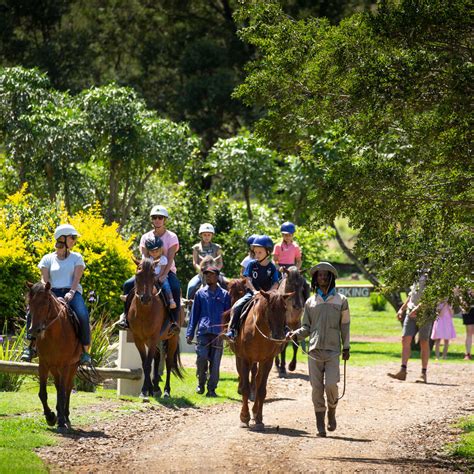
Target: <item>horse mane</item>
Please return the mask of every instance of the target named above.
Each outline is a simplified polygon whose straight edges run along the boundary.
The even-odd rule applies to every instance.
[[[30,287],[30,295],[35,295],[46,291],[46,288],[44,284],[40,281],[41,282],[37,282]]]

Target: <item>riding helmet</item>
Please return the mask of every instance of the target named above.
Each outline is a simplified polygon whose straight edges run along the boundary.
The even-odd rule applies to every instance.
[[[70,224],[61,224],[56,228],[54,233],[54,237],[57,241],[61,236],[66,236],[70,235],[75,236],[80,236],[80,235],[74,227]]]
[[[168,212],[166,208],[160,205],[154,205],[150,212],[150,216],[157,216],[155,215],[162,216],[168,218],[169,216]]]
[[[208,232],[214,234],[215,234],[215,230],[213,225],[209,223],[204,223],[200,225],[198,234],[200,235],[201,233]]]
[[[291,222],[284,222],[281,226],[280,230],[282,234],[283,233],[294,234],[296,230],[296,225]]]
[[[259,247],[257,246],[263,247],[270,251],[273,250],[274,244],[272,240],[269,236],[265,235],[258,235],[254,240],[252,244],[250,245],[253,247]]]
[[[147,250],[151,251],[162,248],[163,246],[163,242],[160,237],[156,236],[152,236],[154,237],[148,237],[145,241],[145,246]]]
[[[256,237],[258,237],[258,235],[257,234],[253,234],[247,238],[246,242],[249,247],[252,245]]]

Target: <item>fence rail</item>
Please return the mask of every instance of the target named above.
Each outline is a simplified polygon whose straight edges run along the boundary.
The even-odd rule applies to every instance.
[[[110,368],[98,367],[94,370],[104,379],[117,379],[140,380],[142,376],[142,369]],[[38,364],[33,363],[6,361],[0,361],[0,372],[13,373],[23,375],[39,375],[38,367],[39,368]]]

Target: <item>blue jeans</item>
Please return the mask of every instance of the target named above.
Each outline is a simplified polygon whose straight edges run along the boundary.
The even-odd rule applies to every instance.
[[[89,320],[89,314],[82,295],[78,292],[76,292],[73,298],[69,303],[69,306],[75,311],[80,323],[80,333],[79,337],[82,345],[89,345],[91,341],[91,336]],[[68,288],[63,288],[59,289],[53,288],[52,291],[55,296],[60,297],[64,297],[69,290]],[[32,340],[31,336],[29,333],[29,329],[31,325],[31,315],[28,309],[26,316],[27,339]]]
[[[187,299],[194,299],[195,295],[202,283],[201,275],[197,274],[189,281],[187,289]]]
[[[198,383],[200,387],[204,387],[207,380],[207,387],[208,391],[212,391],[216,389],[219,379],[219,372],[223,349],[223,341],[217,334],[205,333],[207,334],[197,335],[197,343],[196,347],[197,361],[197,371]]]
[[[89,320],[89,314],[82,295],[78,291],[74,295],[73,299],[69,302],[69,306],[73,309],[77,316],[80,322],[80,340],[81,344],[86,346],[90,344],[91,340],[91,334]],[[51,291],[58,297],[64,297],[69,290],[70,289],[64,288],[58,289],[54,288]]]
[[[253,298],[253,294],[250,290],[245,293],[245,295],[241,298],[233,305],[232,310],[232,319],[230,324],[230,328],[237,330],[239,327],[240,322],[240,318],[243,308],[247,302]]]

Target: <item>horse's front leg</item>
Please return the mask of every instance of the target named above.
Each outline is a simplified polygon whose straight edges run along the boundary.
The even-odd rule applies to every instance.
[[[66,420],[66,391],[65,384],[64,375],[59,369],[55,369],[53,373],[54,377],[54,381],[57,393],[57,402],[56,407],[58,419],[58,430],[63,431],[67,429]]]
[[[39,369],[39,377],[40,381],[39,386],[39,393],[38,395],[42,403],[45,417],[48,425],[51,426],[56,426],[57,418],[54,412],[49,408],[47,400],[47,381],[49,369],[48,367],[40,362]]]
[[[280,354],[280,364],[278,368],[279,377],[283,378],[287,375],[286,368],[286,352],[287,344],[285,343]]]
[[[260,431],[264,429],[263,416],[263,404],[265,400],[267,391],[266,388],[269,374],[271,370],[273,363],[273,358],[269,359],[269,360],[259,363],[257,375],[256,380],[256,395],[254,404],[252,410],[255,422],[254,429]]]
[[[297,342],[297,338],[295,335],[292,339],[291,345],[293,346],[293,357],[288,367],[288,368],[290,371],[294,371],[296,369],[297,359],[298,346]]]
[[[179,335],[175,335],[166,341],[166,380],[164,390],[164,398],[170,397],[170,390],[171,392],[170,383],[170,378],[175,359],[175,354],[178,348],[179,340]]]
[[[251,402],[255,401],[256,387],[256,375],[258,370],[258,366],[256,362],[251,365],[250,374],[250,391],[249,398]]]
[[[144,380],[141,391],[139,397],[142,398],[147,398],[148,384],[150,380],[151,384],[150,375],[150,368],[147,368],[147,352],[145,344],[141,341],[135,340],[135,344],[140,355],[142,363],[142,367],[144,376]]]
[[[240,416],[240,419],[243,427],[248,427],[250,419],[250,415],[248,403],[250,392],[249,374],[250,370],[250,363],[243,359],[238,358],[237,366],[239,369],[239,374],[242,392],[242,404]]]
[[[69,416],[70,416],[70,398],[74,382],[74,377],[76,373],[77,368],[75,365],[71,365],[66,376],[65,389],[65,394],[66,398],[65,403],[65,413],[66,425],[68,429],[71,429],[71,424]]]
[[[161,397],[162,393],[161,389],[159,386],[159,382],[161,381],[160,370],[160,365],[163,355],[161,354],[161,350],[158,346],[155,355],[153,365],[153,397]]]

